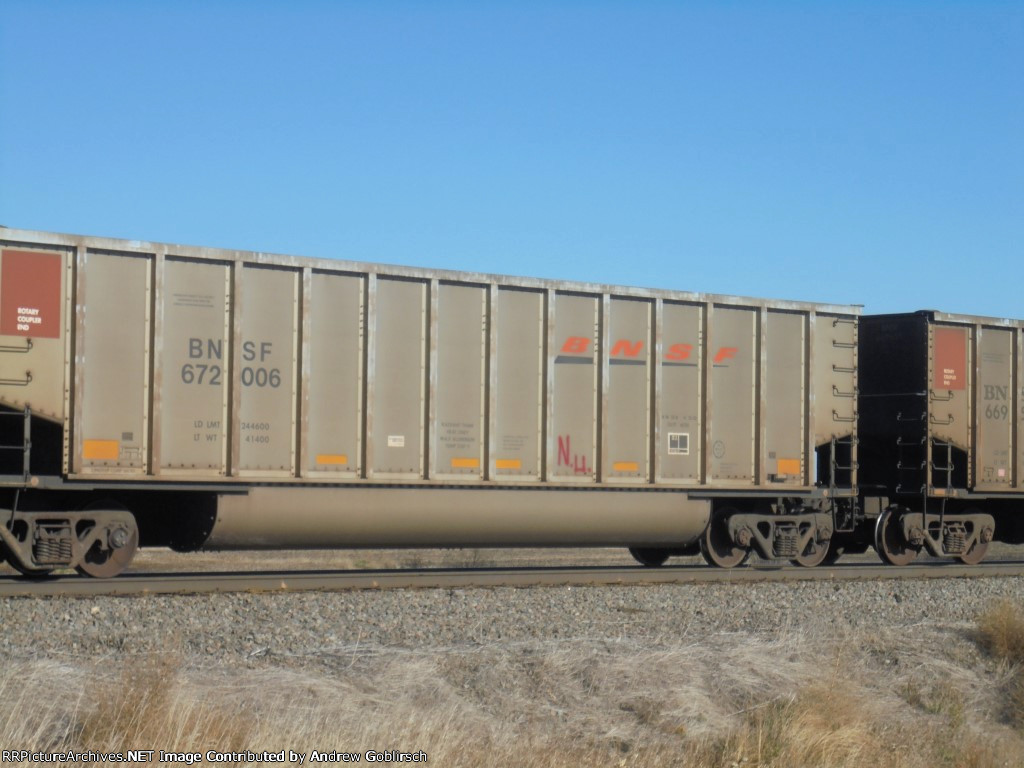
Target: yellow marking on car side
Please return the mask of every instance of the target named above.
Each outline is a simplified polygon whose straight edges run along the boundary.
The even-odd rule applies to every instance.
[[[801,463],[799,459],[778,459],[778,465],[777,470],[779,475],[786,475],[799,476],[801,473]]]
[[[330,465],[335,466],[348,464],[348,457],[344,454],[317,454],[316,459],[316,465]]]
[[[84,440],[83,447],[83,458],[87,460],[115,460],[119,459],[120,447],[119,441],[115,440],[94,440]]]

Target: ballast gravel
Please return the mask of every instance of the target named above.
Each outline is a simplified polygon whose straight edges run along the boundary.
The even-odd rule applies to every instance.
[[[1019,600],[1024,591],[1024,578],[958,578],[946,580],[673,585],[669,586],[512,588],[369,591],[291,594],[251,594],[78,598],[9,598],[0,600],[0,650],[7,661],[46,658],[95,660],[120,654],[180,654],[199,666],[281,666],[303,668],[335,666],[356,648],[363,652],[382,647],[411,650],[477,648],[498,644],[543,641],[619,641],[653,647],[691,645],[721,633],[776,634],[799,630],[838,636],[855,629],[860,636],[930,625],[966,625],[1001,599]]]

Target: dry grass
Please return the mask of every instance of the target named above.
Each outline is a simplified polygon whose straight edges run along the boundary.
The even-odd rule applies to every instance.
[[[765,705],[753,708],[734,731],[724,738],[713,741],[697,752],[700,765],[809,766],[870,766],[883,764],[889,744],[884,743],[871,711],[857,694],[839,690],[829,685],[811,685],[796,692],[792,698],[769,702]]]
[[[692,766],[696,768],[863,768],[892,764],[909,768],[991,768],[1024,764],[1024,740],[987,713],[998,711],[985,664],[961,628],[916,628],[886,636],[809,637],[795,629],[770,639],[727,633],[702,638],[700,643],[651,647],[628,642],[589,640],[514,643],[481,647],[417,650],[365,646],[324,649],[316,658],[316,672],[287,670],[270,662],[249,670],[213,670],[170,653],[153,657],[112,655],[89,666],[25,660],[5,664],[0,673],[0,743],[3,747],[44,751],[158,749],[169,751],[242,750],[424,750],[436,766]],[[977,640],[987,644],[989,619],[981,618]]]
[[[1001,601],[982,613],[978,620],[978,636],[980,643],[985,650],[998,660],[1017,665],[1024,663],[1024,614],[1021,607],[1010,601]]]
[[[997,673],[1001,680],[1000,686],[1004,699],[1002,712],[1005,718],[1019,728],[1024,728],[1024,611],[1021,606],[1009,601],[1001,601],[983,612],[978,619],[977,636],[980,645],[999,665]]]
[[[98,705],[83,712],[77,721],[74,731],[76,740],[95,749],[121,751],[140,748],[140,744],[173,744],[173,751],[242,750],[251,736],[251,727],[243,707],[228,706],[221,696],[197,695],[178,682],[179,665],[171,655],[130,663],[117,680],[99,686],[101,697]]]

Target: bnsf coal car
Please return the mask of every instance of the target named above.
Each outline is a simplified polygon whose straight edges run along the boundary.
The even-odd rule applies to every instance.
[[[70,566],[92,576],[115,576],[142,544],[178,548],[622,545],[647,565],[699,548],[711,564],[736,565],[753,552],[815,566],[863,523],[856,497],[858,308],[501,277],[0,229],[0,469],[2,473],[0,544],[11,565],[29,574]]]
[[[860,479],[868,520],[875,520],[874,543],[884,561],[906,565],[924,549],[932,555],[956,557],[966,563],[979,563],[993,539],[1018,543],[1024,540],[1024,389],[1024,322],[925,311],[907,314],[862,317],[860,337]]]

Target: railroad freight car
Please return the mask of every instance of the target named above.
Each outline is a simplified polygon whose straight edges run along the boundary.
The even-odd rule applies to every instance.
[[[923,311],[909,314],[865,316],[860,325],[860,392],[861,486],[868,518],[876,520],[873,543],[884,560],[896,565],[908,564],[923,550],[935,556],[955,557],[966,563],[979,563],[993,539],[1017,543],[1024,541],[1024,445],[1024,322]]]
[[[720,567],[741,563],[751,551],[816,566],[838,534],[856,528],[857,308],[415,269],[362,263],[0,229],[0,420],[3,471],[0,540],[10,564],[28,574],[69,566],[96,577],[120,573],[140,545],[198,548],[625,545],[644,564],[659,564],[672,554],[699,550]]]

